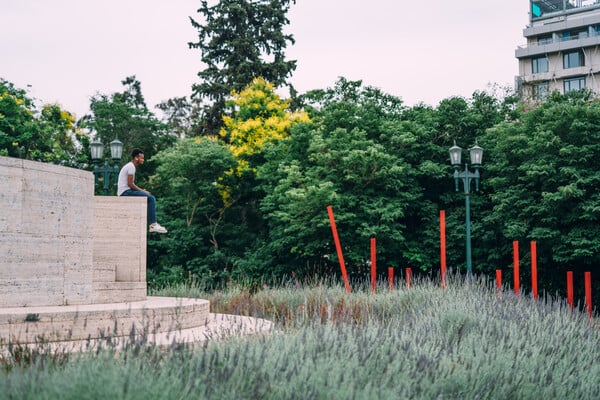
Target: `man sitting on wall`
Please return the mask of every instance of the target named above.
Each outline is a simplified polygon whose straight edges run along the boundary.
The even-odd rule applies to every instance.
[[[118,177],[118,187],[117,192],[118,196],[143,196],[147,198],[147,219],[150,232],[167,233],[167,229],[157,223],[156,212],[156,199],[150,192],[137,186],[134,182],[136,167],[144,163],[144,155],[142,150],[135,148],[131,153],[132,161],[123,166]]]

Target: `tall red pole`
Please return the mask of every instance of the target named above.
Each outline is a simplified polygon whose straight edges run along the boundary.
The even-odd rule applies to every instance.
[[[537,246],[535,241],[531,241],[530,245],[531,247],[531,268],[532,290],[534,299],[538,299],[538,289],[537,266]]]
[[[513,272],[514,282],[514,290],[515,294],[519,295],[520,291],[520,287],[519,266],[519,252],[518,241],[513,241],[513,262],[514,268]]]
[[[571,271],[567,271],[567,301],[571,308],[572,311],[574,307],[573,282],[573,272]]]
[[[445,210],[440,210],[440,250],[441,272],[441,282],[442,288],[446,288],[446,243],[445,214]]]
[[[584,273],[585,279],[585,291],[586,307],[589,317],[592,317],[592,299],[591,278],[591,272],[586,272]]]
[[[394,288],[394,268],[392,267],[388,267],[388,282],[389,290],[393,290]]]
[[[376,238],[372,238],[370,239],[371,251],[371,281],[372,293],[375,293],[376,289]]]
[[[502,270],[497,269],[496,272],[496,287],[499,293],[502,289]]]
[[[410,288],[412,284],[411,282],[412,278],[412,269],[410,268],[406,268],[406,284],[407,288]]]
[[[345,284],[346,292],[350,293],[351,291],[346,270],[344,259],[340,242],[333,213],[332,206],[327,206],[327,209],[331,226],[338,257],[339,259],[342,276]]]

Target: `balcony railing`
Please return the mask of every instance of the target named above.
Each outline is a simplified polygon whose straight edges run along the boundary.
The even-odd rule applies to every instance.
[[[529,44],[523,44],[518,46],[519,49],[532,48],[539,46],[543,46],[555,43],[566,42],[570,41],[575,40],[583,39],[591,37],[600,36],[600,27],[596,27],[593,29],[585,32],[581,32],[577,34],[563,37],[559,36],[552,38],[545,38],[533,43]]]
[[[570,0],[566,1],[562,0],[533,0],[531,3],[531,19],[532,21],[537,19],[546,18],[566,12],[579,12],[581,8],[592,7],[600,4],[600,0]]]

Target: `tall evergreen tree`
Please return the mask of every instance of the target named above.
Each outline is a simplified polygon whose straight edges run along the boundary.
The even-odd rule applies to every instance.
[[[223,125],[222,116],[227,96],[233,91],[239,92],[253,81],[254,77],[261,77],[279,87],[284,86],[296,67],[296,60],[285,60],[284,51],[288,43],[295,43],[292,35],[284,34],[283,29],[289,22],[286,15],[291,3],[295,4],[295,0],[221,0],[209,7],[207,0],[203,0],[198,11],[205,18],[201,23],[190,17],[193,26],[199,30],[198,42],[189,43],[190,48],[200,49],[205,68],[198,73],[201,82],[194,85],[192,97],[202,100],[202,119],[197,133],[205,135],[216,135]]]

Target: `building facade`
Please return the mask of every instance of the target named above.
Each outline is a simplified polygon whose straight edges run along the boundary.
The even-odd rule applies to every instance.
[[[516,90],[528,99],[540,100],[553,91],[564,93],[585,88],[589,89],[596,93],[600,93],[600,0],[529,0],[530,23],[523,31],[527,44],[518,47],[515,53],[519,63],[519,75],[516,79]]]

